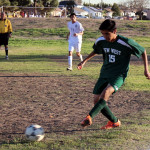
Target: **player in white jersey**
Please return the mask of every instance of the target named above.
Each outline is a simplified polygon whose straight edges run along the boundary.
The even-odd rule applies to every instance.
[[[72,71],[72,66],[73,54],[74,48],[76,51],[76,55],[79,57],[80,61],[84,61],[83,60],[82,56],[80,52],[81,52],[82,38],[83,33],[84,29],[81,23],[77,21],[76,14],[74,13],[73,12],[70,16],[71,20],[72,21],[68,22],[68,26],[69,32],[67,35],[67,39],[69,43],[69,48],[68,63],[69,67],[66,69]]]

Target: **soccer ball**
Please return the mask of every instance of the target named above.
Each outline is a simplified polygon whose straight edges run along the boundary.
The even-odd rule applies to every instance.
[[[44,137],[44,130],[40,125],[34,124],[36,125],[31,125],[26,128],[25,134],[27,139],[31,141],[41,141]]]

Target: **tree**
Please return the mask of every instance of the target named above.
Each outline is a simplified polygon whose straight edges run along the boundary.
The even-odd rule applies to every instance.
[[[120,10],[119,6],[115,3],[114,3],[111,10],[114,12],[113,15],[114,16],[120,16]]]
[[[9,0],[12,6],[29,6],[31,4],[31,0]]]
[[[74,8],[76,4],[74,1],[68,1],[67,4],[67,13],[68,15],[74,12]]]
[[[9,6],[10,5],[10,1],[8,0],[1,0],[0,2],[0,6]]]
[[[29,6],[31,4],[31,0],[18,0],[18,5],[21,6]]]
[[[136,9],[137,11],[138,16],[139,14],[139,19],[142,20],[143,16],[143,12],[144,8],[145,8],[149,5],[150,1],[148,0],[128,0],[125,5],[129,8],[131,9],[129,10],[133,10]]]
[[[44,7],[49,7],[52,0],[42,0],[42,3]]]
[[[104,3],[99,4],[95,4],[87,3],[83,2],[85,3],[83,5],[85,6],[89,6],[97,8],[98,7],[103,9],[104,8],[111,7],[113,5]]]
[[[43,14],[45,14],[45,13],[49,15],[50,13],[54,8],[43,8],[46,7],[57,7],[58,5],[58,0],[34,0],[34,7],[43,7],[39,9],[41,10],[39,11]],[[36,15],[36,10],[35,13]]]
[[[59,4],[58,0],[52,0],[50,4],[50,6],[55,7],[57,7]]]
[[[43,6],[46,7],[57,7],[59,3],[58,4],[58,0],[42,0]]]

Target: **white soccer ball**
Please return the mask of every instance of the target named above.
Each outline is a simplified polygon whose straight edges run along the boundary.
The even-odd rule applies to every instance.
[[[27,139],[31,141],[41,141],[44,137],[44,129],[39,125],[34,124],[36,125],[31,125],[26,128],[25,134]]]

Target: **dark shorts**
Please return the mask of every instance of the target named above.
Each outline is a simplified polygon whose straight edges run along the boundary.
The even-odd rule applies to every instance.
[[[8,45],[9,35],[9,33],[0,33],[0,45]]]
[[[104,89],[105,89],[108,84],[109,84],[114,88],[115,92],[121,87],[124,82],[124,81],[126,77],[125,77],[121,75],[116,77],[110,78],[99,78],[94,88],[93,93],[94,94],[101,94]]]

